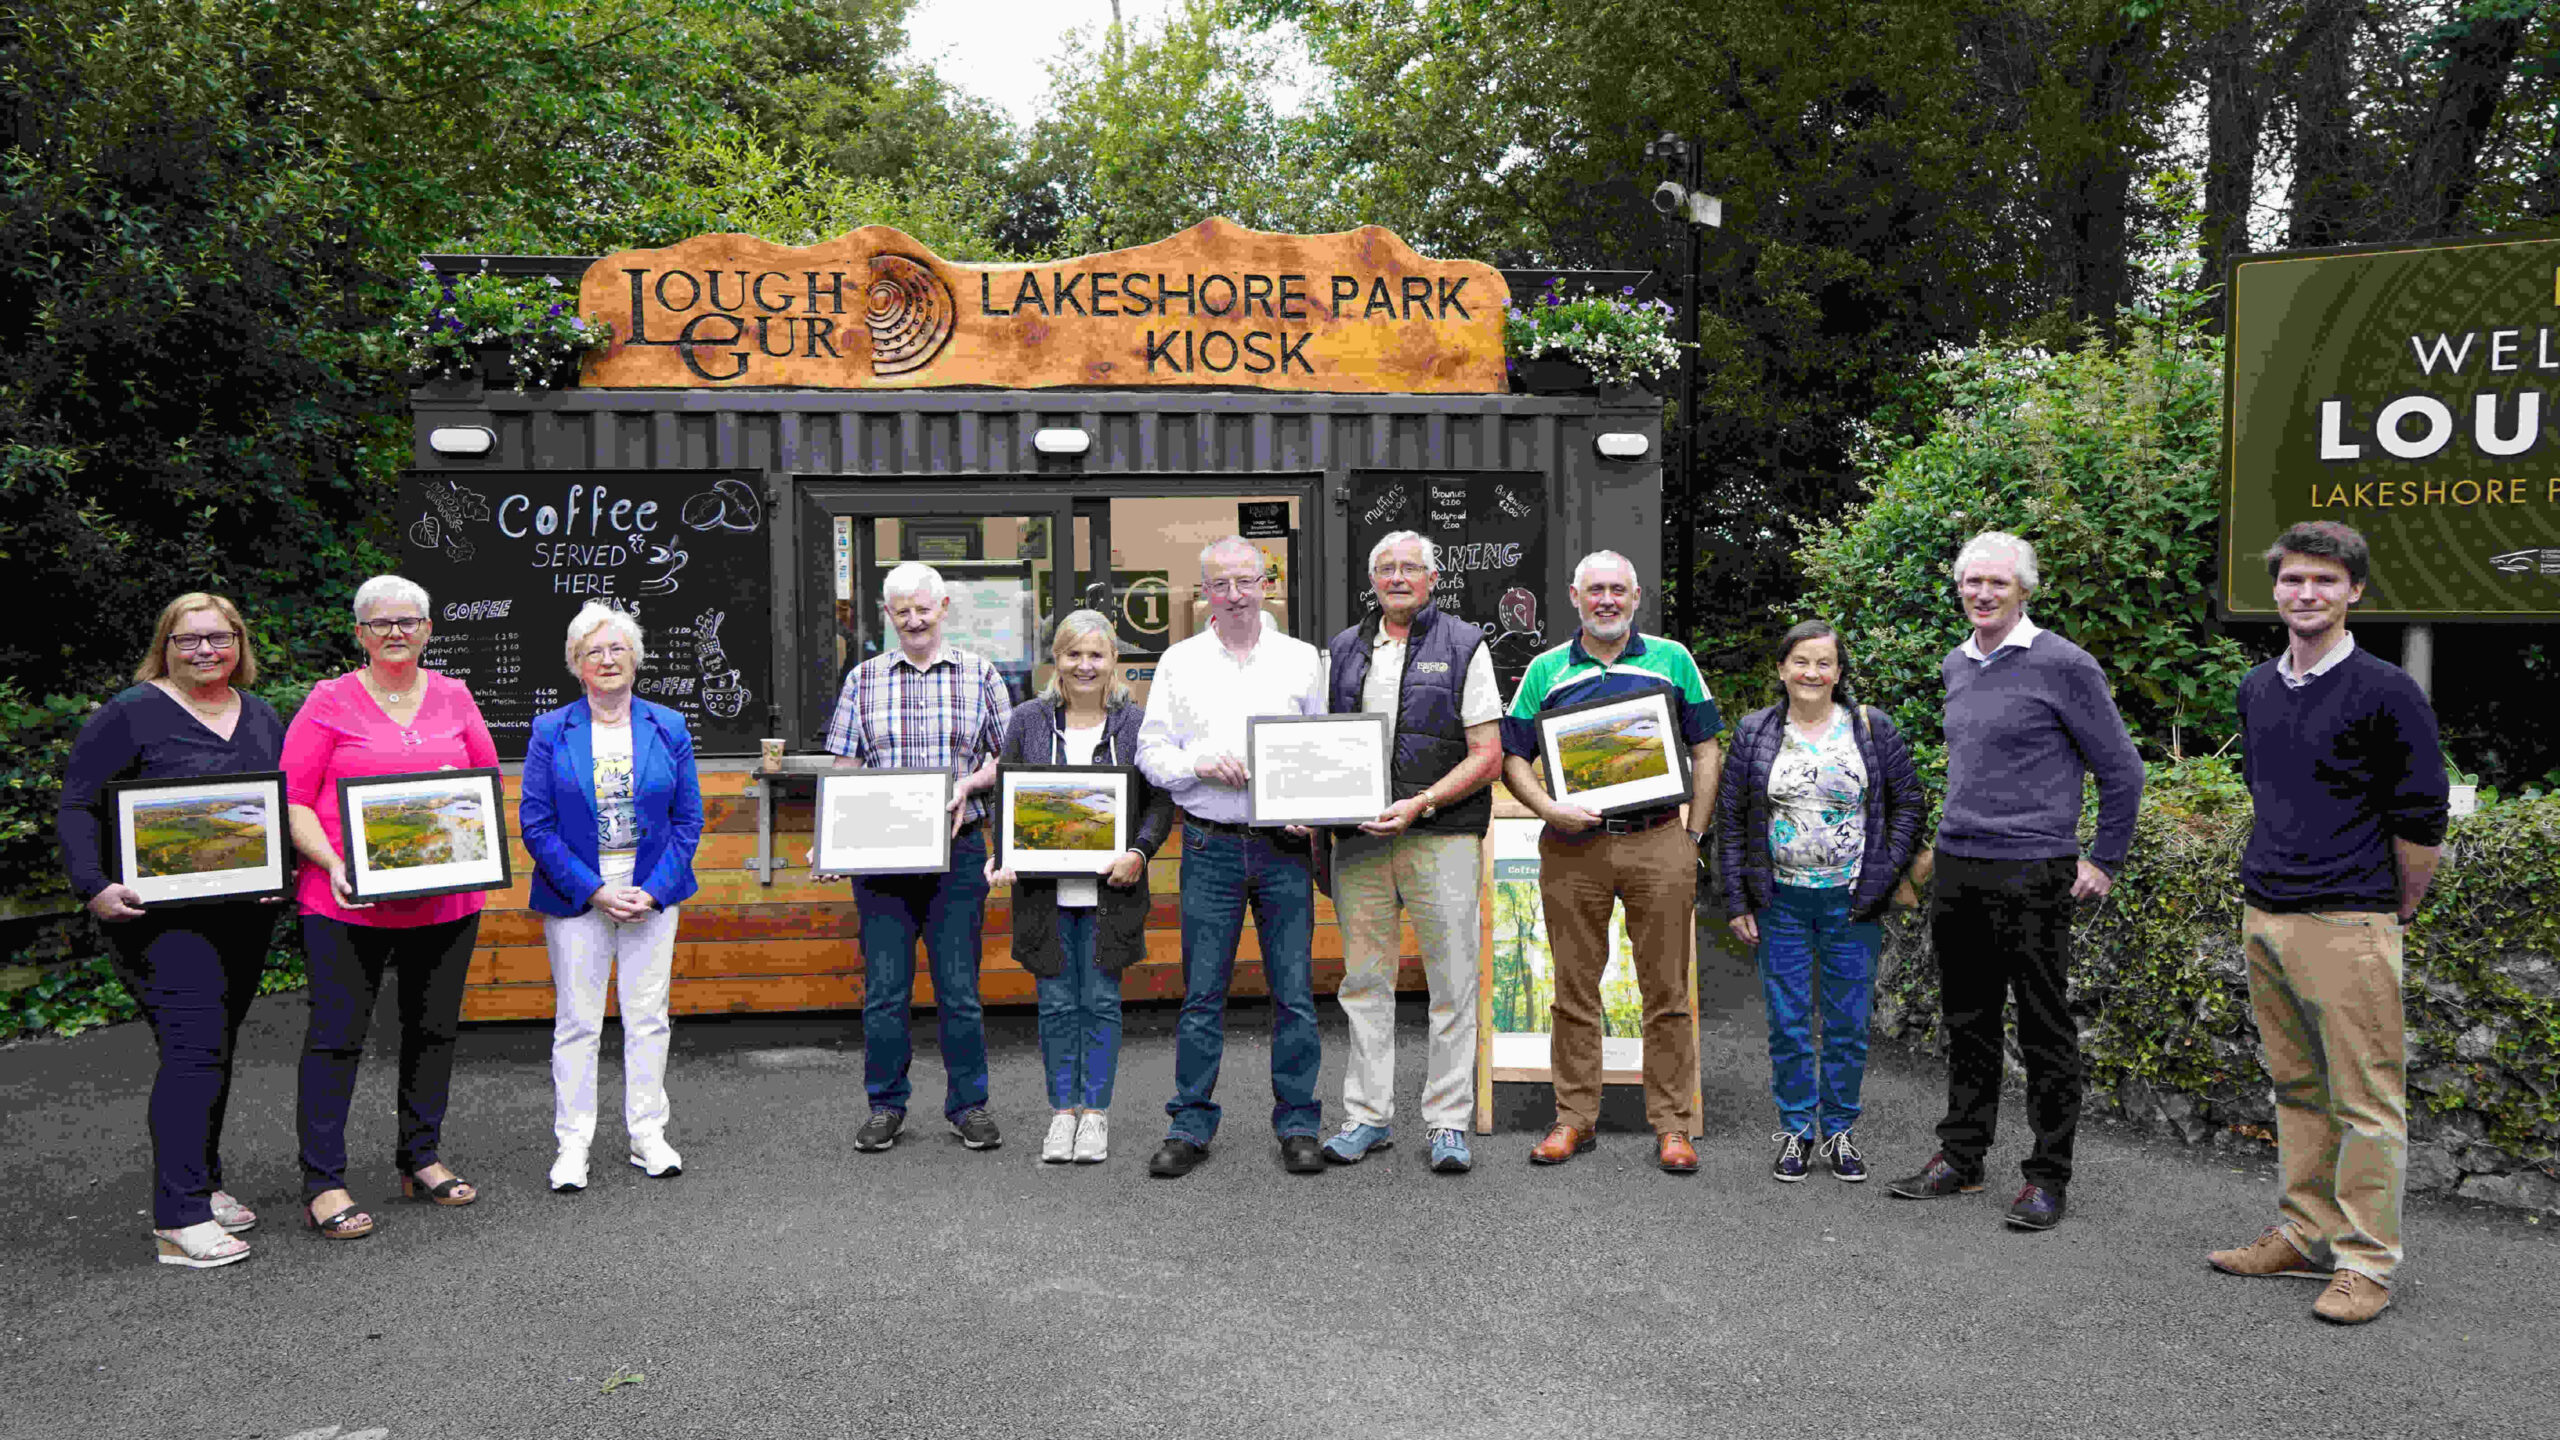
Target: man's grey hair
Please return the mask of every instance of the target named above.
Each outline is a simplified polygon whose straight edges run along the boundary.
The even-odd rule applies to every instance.
[[[1259,566],[1267,567],[1268,559],[1261,548],[1242,536],[1232,534],[1207,544],[1199,553],[1199,569],[1204,589],[1209,578],[1208,571],[1215,557],[1222,553],[1232,553],[1251,556]]]
[[[1088,607],[1070,612],[1057,623],[1050,645],[1051,677],[1038,696],[1062,707],[1065,703],[1059,655],[1067,646],[1088,636],[1097,636],[1116,659],[1118,652],[1117,630],[1110,618]],[[1132,692],[1116,665],[1107,675],[1105,689],[1105,709],[1115,708],[1129,700]]]
[[[568,669],[573,676],[580,676],[583,652],[594,645],[597,632],[609,630],[629,648],[631,668],[636,672],[646,659],[642,627],[630,612],[593,600],[586,602],[569,623],[565,648]]]
[[[1440,549],[1434,541],[1414,531],[1404,530],[1391,533],[1381,538],[1373,547],[1368,559],[1368,568],[1373,573],[1390,548],[1400,544],[1411,543],[1420,545],[1423,565],[1435,573],[1440,569]]]
[[[881,584],[881,597],[884,608],[895,598],[901,596],[915,596],[929,602],[943,599],[948,593],[943,577],[932,566],[919,562],[910,561],[899,564],[884,577]]]
[[[1960,584],[1967,566],[1974,560],[2004,556],[2010,560],[2017,581],[2024,591],[2031,593],[2038,589],[2040,581],[2035,550],[2030,542],[2014,534],[1994,530],[1978,533],[1962,547],[1951,569],[1951,579]]]
[[[432,618],[430,598],[427,591],[416,583],[397,575],[385,574],[372,577],[358,587],[352,603],[354,618],[359,621],[369,618],[369,611],[378,606],[406,601],[415,605],[421,616]]]
[[[1631,587],[1641,589],[1639,572],[1633,562],[1617,552],[1606,550],[1591,552],[1576,563],[1572,573],[1570,585],[1575,592],[1580,589],[1588,572],[1594,569],[1613,565],[1623,567],[1627,572]]]

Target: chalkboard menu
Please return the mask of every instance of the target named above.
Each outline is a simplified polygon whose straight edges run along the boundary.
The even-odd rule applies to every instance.
[[[412,473],[403,476],[400,498],[405,574],[431,593],[434,636],[425,663],[469,684],[503,757],[521,758],[535,718],[582,693],[565,664],[566,627],[583,602],[596,599],[631,612],[644,629],[648,655],[636,691],[686,715],[698,755],[750,755],[772,728],[771,558],[767,508],[757,472],[479,472],[463,475]]]
[[[1366,569],[1370,550],[1387,534],[1410,529],[1432,540],[1440,547],[1440,567],[1434,594],[1436,607],[1485,629],[1502,695],[1508,702],[1531,658],[1570,635],[1574,622],[1568,607],[1557,620],[1546,613],[1548,507],[1545,476],[1534,471],[1456,474],[1356,471],[1349,477],[1352,615],[1363,618],[1378,608]]]

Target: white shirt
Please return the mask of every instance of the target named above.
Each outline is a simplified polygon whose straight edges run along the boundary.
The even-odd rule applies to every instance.
[[[1088,728],[1067,727],[1063,729],[1063,755],[1065,764],[1079,766],[1092,764],[1106,726],[1100,723]],[[1057,882],[1056,903],[1064,908],[1092,908],[1098,906],[1099,882],[1096,877],[1061,877]]]
[[[1990,655],[1983,654],[1978,645],[1978,633],[1969,635],[1960,647],[1961,653],[1977,664],[1985,664],[2000,650],[2012,647],[2029,648],[2036,637],[2044,632],[2022,613],[2015,625]]]
[[[1246,790],[1201,780],[1195,772],[1199,761],[1215,755],[1246,757],[1246,719],[1255,715],[1319,715],[1327,713],[1324,655],[1316,647],[1282,633],[1265,613],[1257,644],[1240,660],[1227,651],[1213,626],[1170,647],[1158,661],[1140,734],[1137,763],[1149,782],[1165,790],[1186,813],[1210,822],[1242,825],[1250,814]]]
[[[1388,636],[1382,625],[1373,643],[1370,664],[1363,686],[1362,710],[1387,715],[1392,735],[1400,710],[1401,685],[1409,642]],[[1504,711],[1487,645],[1478,645],[1470,662],[1461,693],[1461,725],[1468,727],[1498,720]]]
[[[2290,646],[2278,656],[2275,662],[2278,675],[2289,689],[2299,689],[2343,662],[2356,648],[2350,631],[2342,634],[2342,638],[2304,673],[2297,675],[2292,671]]]

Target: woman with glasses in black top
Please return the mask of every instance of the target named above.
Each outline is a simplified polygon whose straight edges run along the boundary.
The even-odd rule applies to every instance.
[[[258,1223],[255,1213],[223,1189],[219,1147],[238,1032],[257,989],[279,908],[254,899],[151,910],[129,886],[111,880],[107,848],[113,836],[105,790],[112,781],[177,779],[279,769],[284,725],[272,706],[241,688],[255,682],[257,665],[245,623],[228,598],[195,591],[165,606],[134,675],[136,681],[93,713],[74,742],[57,814],[57,833],[66,875],[111,942],[113,964],[153,1028],[161,1058],[148,1109],[155,1165],[152,1223],[160,1263],[201,1269],[246,1259],[250,1246],[237,1235]]]

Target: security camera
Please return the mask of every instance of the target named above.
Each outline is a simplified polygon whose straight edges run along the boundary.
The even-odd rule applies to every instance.
[[[1665,181],[1656,186],[1651,197],[1654,208],[1664,216],[1678,215],[1685,209],[1689,192],[1680,183]]]

